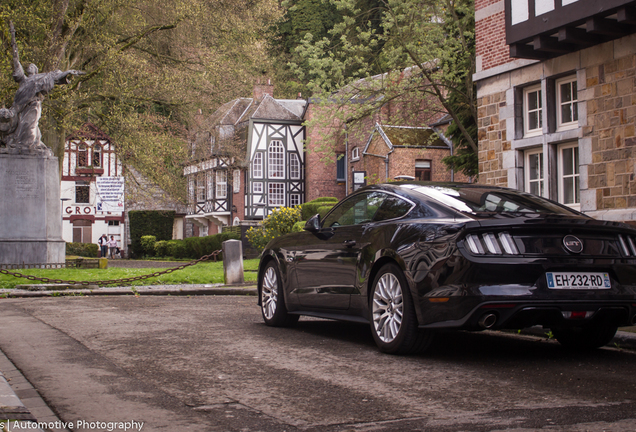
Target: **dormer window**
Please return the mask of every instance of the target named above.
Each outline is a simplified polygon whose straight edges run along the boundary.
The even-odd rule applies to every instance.
[[[359,153],[359,149],[360,148],[356,147],[352,149],[351,158],[352,161],[356,161],[360,159]]]
[[[100,144],[96,144],[93,148],[92,166],[95,167],[100,167],[102,166],[101,159],[102,152],[102,148]]]
[[[77,166],[81,167],[85,167],[88,166],[88,149],[86,144],[81,144],[78,146],[77,155]]]

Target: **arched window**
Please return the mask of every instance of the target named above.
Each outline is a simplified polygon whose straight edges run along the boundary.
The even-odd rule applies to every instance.
[[[93,148],[92,166],[95,167],[101,167],[102,165],[102,161],[101,157],[102,153],[102,148],[100,144],[96,144]]]
[[[360,148],[356,147],[352,149],[351,160],[354,161],[359,160],[359,149]]]
[[[283,145],[281,141],[271,141],[268,151],[268,174],[269,178],[284,178],[285,174],[285,170],[284,166],[285,162],[284,153],[284,149]]]
[[[77,166],[81,167],[85,167],[88,166],[88,152],[87,145],[85,144],[81,144],[78,146],[77,155]]]

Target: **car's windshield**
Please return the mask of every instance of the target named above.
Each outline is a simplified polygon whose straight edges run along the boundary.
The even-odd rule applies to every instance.
[[[477,213],[531,213],[572,215],[578,213],[566,207],[538,196],[514,190],[471,186],[456,187],[428,185],[424,186],[416,185],[403,185],[403,186],[440,202],[461,212],[476,214]]]

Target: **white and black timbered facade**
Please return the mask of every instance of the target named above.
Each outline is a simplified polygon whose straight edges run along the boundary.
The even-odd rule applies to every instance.
[[[302,204],[304,200],[305,190],[305,162],[303,146],[305,135],[305,129],[300,121],[292,121],[251,119],[248,138],[248,155],[250,163],[248,172],[245,199],[245,219],[262,219],[278,207],[290,207]]]
[[[219,156],[215,156],[198,163],[187,166],[184,172],[188,180],[188,204],[187,213],[189,218],[199,226],[201,235],[208,235],[208,220],[218,225],[232,225],[237,212],[234,203],[234,195],[240,193],[242,172],[239,168],[234,167],[234,158]]]
[[[193,158],[196,151],[200,156],[186,165],[184,172],[188,182],[188,213],[186,217],[193,225],[192,235],[199,236],[210,235],[221,231],[223,226],[238,225],[243,221],[248,225],[263,219],[276,208],[299,205],[305,201],[305,157],[304,152],[305,128],[302,124],[308,101],[302,100],[273,99],[273,85],[255,85],[254,98],[240,98],[226,103],[211,116],[204,129],[198,132],[200,138],[209,133],[209,139],[200,139],[198,148],[193,142]],[[208,155],[200,154],[207,152],[200,144],[211,146]]]

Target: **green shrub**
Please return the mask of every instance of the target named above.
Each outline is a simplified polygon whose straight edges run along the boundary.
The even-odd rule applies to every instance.
[[[156,256],[171,257],[181,259],[185,258],[196,259],[222,249],[222,243],[227,240],[233,239],[240,240],[240,235],[233,232],[223,232],[225,233],[202,237],[192,237],[181,240],[158,241],[154,243],[154,249]],[[217,259],[222,259],[222,254],[219,254]]]
[[[170,240],[168,242],[166,256],[177,258],[186,258],[186,251],[185,244],[183,240]]]
[[[69,255],[85,257],[97,257],[99,248],[98,244],[90,243],[86,243],[66,242],[66,255]]]
[[[160,257],[165,257],[170,256],[168,251],[169,249],[169,242],[164,240],[159,241],[155,242],[154,247],[154,255]]]
[[[291,233],[292,232],[300,232],[304,231],[304,227],[306,223],[306,221],[301,221],[297,222],[293,225]]]
[[[142,249],[144,254],[148,256],[153,256],[155,251],[155,249],[156,237],[152,235],[145,235],[147,236],[142,236],[140,240],[141,246]]]
[[[323,205],[319,207],[318,208],[318,214],[320,214],[321,220],[324,219],[324,218],[328,212],[332,209],[335,204],[330,204],[332,205]]]
[[[129,211],[130,229],[130,238],[131,242],[130,249],[131,256],[142,256],[145,252],[141,244],[141,236],[151,235],[155,236],[158,241],[165,240],[171,240],[172,236],[175,213],[174,211]]]
[[[294,225],[301,220],[301,207],[282,207],[273,210],[271,214],[264,219],[260,226],[256,227],[252,227],[246,232],[246,236],[251,245],[258,250],[262,250],[266,245],[272,239],[291,232]]]
[[[320,207],[327,206],[327,205],[332,206],[338,203],[338,199],[334,197],[321,197],[305,203],[302,206],[302,213],[301,218],[304,220],[308,220],[312,216],[316,214],[320,213]]]
[[[330,202],[337,203],[339,200],[335,197],[319,197],[309,202],[314,203],[319,203]]]

